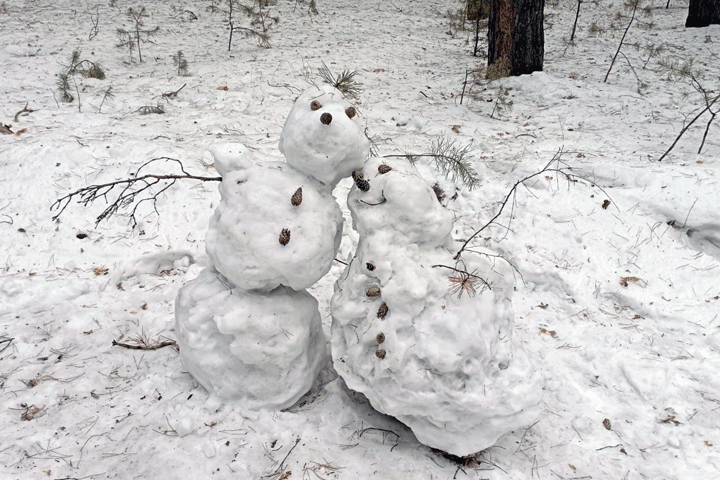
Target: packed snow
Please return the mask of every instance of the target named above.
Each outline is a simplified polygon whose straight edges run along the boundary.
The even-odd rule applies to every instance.
[[[351,389],[364,394],[378,411],[395,417],[408,426],[422,443],[458,456],[470,455],[493,445],[502,434],[534,422],[539,415],[542,377],[517,342],[513,343],[513,314],[512,299],[515,273],[492,252],[472,252],[456,262],[447,242],[451,237],[452,216],[442,205],[430,185],[418,175],[408,161],[381,163],[376,159],[370,159],[349,194],[348,205],[359,234],[358,248],[338,280],[332,302],[332,352],[335,369]],[[356,185],[367,181],[362,189]]]
[[[142,46],[143,62],[117,45],[116,28],[131,28],[124,0],[87,5],[61,1],[0,5],[2,125],[12,133],[0,134],[0,373],[2,478],[191,478],[572,479],[706,479],[720,477],[720,285],[719,136],[707,113],[687,129],[665,160],[657,162],[706,102],[687,80],[671,78],[659,68],[659,60],[693,60],[703,89],[718,91],[720,26],[686,30],[687,1],[649,2],[653,17],[638,16],[605,83],[604,79],[629,19],[616,20],[622,2],[581,3],[574,44],[568,45],[578,2],[545,2],[545,71],[476,84],[465,74],[485,61],[471,55],[471,32],[450,32],[447,1],[382,2],[365,0],[317,2],[318,15],[308,11],[308,2],[280,1],[269,10],[281,20],[271,30],[269,50],[236,33],[229,53],[226,16],[195,2],[144,2],[146,28],[161,27],[160,34]],[[495,216],[506,198],[502,215],[473,240],[471,250],[501,257],[463,253],[469,271],[482,270],[488,257],[502,277],[489,279],[501,291],[512,276],[513,340],[544,379],[538,418],[501,435],[493,445],[461,461],[426,446],[402,421],[377,411],[366,397],[341,380],[332,364],[331,297],[355,253],[365,251],[345,200],[355,187],[352,178],[338,181],[334,164],[322,172],[333,174],[307,183],[307,172],[278,150],[284,125],[304,91],[323,84],[316,70],[324,63],[335,73],[354,69],[363,87],[350,119],[344,99],[336,99],[309,113],[307,134],[352,123],[373,139],[374,162],[394,165],[390,155],[427,153],[432,141],[444,137],[472,147],[471,161],[481,181],[472,191],[437,172],[427,157],[418,157],[417,174],[444,189],[452,242],[439,234],[432,248],[412,250],[396,262],[449,265],[460,244]],[[211,220],[222,201],[217,181],[182,180],[138,208],[134,230],[127,209],[94,225],[118,189],[85,207],[73,201],[55,222],[50,205],[79,188],[127,179],[151,159],[176,158],[195,176],[217,178],[224,165],[212,155],[235,146],[253,156],[258,179],[275,161],[303,172],[304,181],[261,192],[287,210],[298,187],[303,186],[303,206],[311,194],[334,196],[345,220],[339,249],[326,274],[308,288],[318,307],[306,295],[266,287],[262,294],[297,296],[295,310],[319,312],[324,341],[309,315],[282,324],[266,321],[249,335],[224,311],[236,309],[232,281],[214,269],[204,241]],[[296,401],[268,377],[233,401],[207,391],[226,386],[218,375],[229,366],[260,376],[252,361],[302,345],[308,366],[322,357],[309,392]],[[201,343],[198,367],[183,359],[193,333],[176,328],[174,309],[178,298],[195,295],[195,309],[188,307],[188,328],[218,328],[218,348]],[[105,80],[76,77],[70,82],[74,103],[61,102],[55,75],[67,67],[74,49],[106,70]],[[440,297],[475,310],[494,303],[495,288],[457,299],[445,268],[420,277]],[[392,360],[393,333],[384,327],[367,332],[368,357],[375,359],[377,333],[385,333],[386,360]],[[141,172],[182,174],[175,162],[155,161]],[[544,171],[506,195],[517,181],[537,173],[559,154],[562,171]],[[248,408],[258,393],[287,409]],[[288,385],[307,388],[289,364],[280,362]],[[189,76],[180,76],[172,58],[181,49],[188,60]],[[205,387],[194,378],[192,368],[216,368]],[[283,227],[291,230],[289,248],[297,238],[290,227],[277,224],[268,247],[276,248]],[[479,347],[464,338],[451,349],[476,352]],[[144,107],[161,104],[165,113],[142,115]],[[376,317],[380,299],[360,305]],[[461,368],[438,354],[435,360],[446,369]],[[98,35],[89,40],[94,15],[99,15]],[[444,258],[431,257],[441,244],[450,250]],[[325,111],[333,116],[330,125],[319,121]],[[498,109],[500,95],[513,106]],[[474,325],[448,318],[465,330]],[[115,97],[102,102],[109,86]],[[120,345],[158,347],[149,351]]]

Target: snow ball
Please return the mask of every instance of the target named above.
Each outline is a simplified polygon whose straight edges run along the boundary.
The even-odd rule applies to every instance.
[[[210,221],[206,239],[206,250],[216,269],[239,288],[269,291],[282,284],[298,291],[310,287],[329,271],[341,240],[343,218],[339,205],[323,185],[299,172],[289,165],[281,162],[268,162],[260,164],[252,163],[225,173],[220,185],[221,201]],[[302,186],[302,200],[298,205],[296,194]]]
[[[214,161],[213,165],[219,174],[224,177],[228,173],[232,171],[249,168],[253,164],[258,163],[258,161],[245,145],[234,143],[226,143],[222,144],[209,146],[209,150],[213,157]]]
[[[189,418],[181,418],[174,427],[180,437],[183,437],[194,432],[193,423]]]
[[[361,238],[357,254],[338,282],[332,300],[333,321],[331,343],[334,366],[350,388],[364,394],[378,411],[395,417],[411,428],[420,442],[458,456],[471,454],[493,445],[500,436],[516,428],[530,424],[538,417],[542,378],[513,337],[512,287],[514,282],[511,268],[482,255],[464,254],[464,263],[455,264],[451,253],[440,249],[424,250],[394,246],[372,238]],[[491,290],[474,277],[461,287],[461,281],[468,278],[453,270],[432,265],[444,265],[477,275],[491,284]],[[378,285],[381,293],[378,298],[367,298],[367,285]],[[365,267],[369,261],[377,267],[371,271]],[[381,316],[382,304],[386,309]]]
[[[369,141],[366,137],[354,107],[345,99],[339,91],[328,85],[313,87],[302,94],[297,100],[286,120],[279,142],[279,149],[286,156],[287,162],[297,169],[327,185],[333,187],[343,178],[350,176],[353,170],[361,168],[369,152]]]
[[[348,195],[348,204],[353,220],[353,227],[362,237],[384,231],[395,244],[415,244],[431,248],[449,245],[454,217],[452,213],[441,205],[430,185],[418,174],[410,163],[405,160],[384,162],[377,158],[371,158],[366,163],[362,171],[354,176],[356,184]],[[360,180],[368,182],[370,187],[365,191],[365,186]]]
[[[233,288],[229,281],[212,268],[208,268],[179,291],[175,307],[176,331],[182,361],[186,368],[204,388],[222,398],[238,400],[248,409],[287,408],[309,390],[325,357],[326,346],[317,300],[305,291],[298,292],[282,286],[268,293],[249,292]]]

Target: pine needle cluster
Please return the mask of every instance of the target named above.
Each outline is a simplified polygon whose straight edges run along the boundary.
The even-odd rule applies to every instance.
[[[346,70],[335,76],[324,62],[322,62],[322,67],[318,69],[318,73],[324,82],[330,84],[341,92],[346,98],[358,98],[363,89],[362,88],[362,84],[355,80],[355,75],[357,74],[357,70]]]
[[[471,145],[457,145],[455,140],[452,140],[446,137],[441,137],[431,143],[431,153],[423,156],[428,156],[432,158],[436,169],[446,177],[451,177],[452,181],[456,183],[463,183],[470,191],[479,185],[480,179],[477,173],[473,168],[470,160],[468,157],[472,150]],[[411,156],[407,156],[411,163],[417,162],[417,157]]]

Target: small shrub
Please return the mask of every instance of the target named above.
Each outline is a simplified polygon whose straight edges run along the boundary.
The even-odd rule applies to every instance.
[[[189,72],[188,63],[181,50],[177,50],[179,51],[172,57],[173,63],[177,68],[178,76],[189,76]]]

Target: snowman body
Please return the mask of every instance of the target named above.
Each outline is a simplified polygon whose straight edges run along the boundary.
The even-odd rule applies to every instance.
[[[206,249],[211,265],[178,292],[175,311],[177,338],[183,363],[196,380],[210,392],[224,399],[236,400],[248,409],[288,408],[309,390],[327,356],[327,341],[323,333],[317,301],[306,290],[328,272],[337,253],[342,233],[343,217],[331,191],[337,182],[364,162],[369,146],[352,106],[331,88],[313,88],[297,100],[284,126],[280,146],[288,162],[268,162],[259,160],[243,145],[228,144],[211,147],[215,167],[223,178],[220,187],[221,201],[210,221],[206,239]]]

